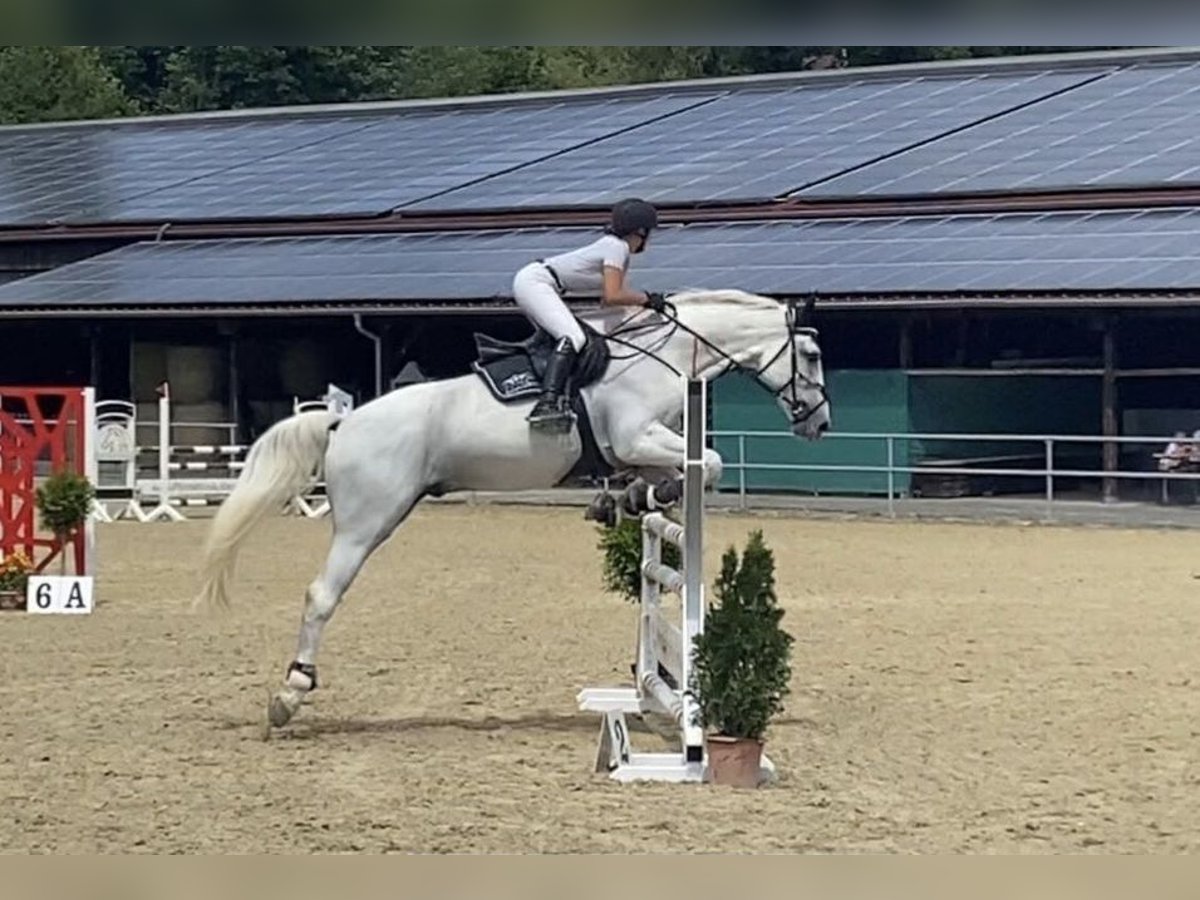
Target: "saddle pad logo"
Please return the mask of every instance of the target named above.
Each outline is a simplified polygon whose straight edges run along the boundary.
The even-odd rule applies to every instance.
[[[501,381],[499,386],[502,392],[506,394],[510,394],[524,389],[540,387],[540,383],[532,374],[527,372],[518,372],[505,378]]]

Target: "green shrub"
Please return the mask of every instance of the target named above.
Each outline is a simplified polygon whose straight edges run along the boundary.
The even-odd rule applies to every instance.
[[[774,584],[774,559],[759,530],[751,534],[740,564],[736,550],[731,546],[723,556],[721,574],[715,585],[715,599],[706,616],[703,633],[695,641],[690,690],[698,704],[697,724],[725,736],[761,740],[771,719],[780,712],[789,689],[792,636],[779,627],[784,611],[778,607]]]
[[[60,471],[51,475],[36,491],[36,503],[43,525],[59,537],[67,535],[83,524],[90,512],[95,493],[95,489],[86,477],[70,472]]]
[[[53,532],[58,539],[63,542],[78,528],[82,526],[90,512],[95,494],[95,488],[85,476],[65,471],[54,472],[36,491],[35,501],[43,526]],[[60,573],[65,574],[68,553],[60,554]]]
[[[640,519],[622,519],[614,528],[600,528],[598,545],[605,556],[602,575],[604,588],[608,591],[620,594],[629,602],[639,602],[641,589],[641,571],[642,531]],[[662,560],[665,565],[678,569],[681,564],[681,553],[674,545],[664,541],[662,547]]]

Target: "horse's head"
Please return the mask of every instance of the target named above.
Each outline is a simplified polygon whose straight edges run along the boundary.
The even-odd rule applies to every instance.
[[[689,290],[670,295],[673,312],[667,316],[678,328],[677,334],[656,346],[656,353],[675,370],[711,379],[736,369],[751,377],[775,397],[787,415],[794,434],[810,439],[819,438],[829,427],[831,419],[817,332],[811,325],[812,299],[803,305],[781,303],[771,298],[738,290]]]
[[[831,425],[831,412],[825,382],[821,352],[816,328],[811,325],[813,302],[811,297],[803,306],[788,303],[783,316],[786,336],[781,346],[760,362],[757,377],[774,395],[788,416],[794,434],[811,440],[819,438]]]

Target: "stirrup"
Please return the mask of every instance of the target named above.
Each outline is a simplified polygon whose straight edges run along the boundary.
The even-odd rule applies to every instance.
[[[565,398],[560,397],[553,401],[539,400],[526,418],[533,430],[555,433],[567,433],[575,423],[576,416],[566,403]]]

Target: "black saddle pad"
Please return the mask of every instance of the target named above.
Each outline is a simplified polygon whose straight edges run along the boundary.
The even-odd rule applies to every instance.
[[[477,360],[472,366],[474,370],[483,380],[495,398],[503,403],[509,403],[537,396],[541,391],[544,362],[539,368],[530,355],[523,353],[512,353],[485,360]]]
[[[524,341],[514,342],[504,341],[479,333],[474,334],[478,355],[472,366],[473,371],[480,376],[495,398],[502,403],[511,403],[535,397],[540,393],[544,373],[555,342],[549,334],[539,329],[534,335]],[[606,340],[593,329],[584,325],[587,342],[584,349],[578,356],[570,378],[569,391],[573,391],[592,383],[602,376],[609,362],[609,353]]]

